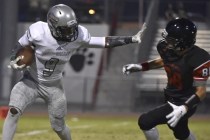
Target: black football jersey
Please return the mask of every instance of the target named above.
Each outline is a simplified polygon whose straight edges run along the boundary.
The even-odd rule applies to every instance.
[[[187,99],[189,97],[193,94],[195,93],[195,87],[205,85],[207,80],[209,76],[210,64],[210,56],[207,51],[194,45],[191,49],[182,56],[178,56],[172,52],[168,51],[165,47],[166,44],[164,40],[163,40],[158,43],[157,48],[158,51],[164,63],[164,68],[167,74],[168,82],[167,80],[167,85],[165,89],[165,94],[170,97]]]

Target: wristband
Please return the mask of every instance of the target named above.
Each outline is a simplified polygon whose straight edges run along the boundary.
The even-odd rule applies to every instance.
[[[187,109],[191,109],[195,107],[200,103],[200,99],[197,94],[193,94],[185,103],[185,105],[189,108]]]
[[[143,62],[145,63],[141,63],[142,69],[142,71],[146,71],[149,70],[149,63],[147,62]]]

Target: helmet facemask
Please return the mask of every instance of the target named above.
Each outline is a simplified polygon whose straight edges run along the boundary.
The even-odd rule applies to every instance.
[[[55,29],[56,37],[54,37],[58,40],[72,42],[76,40],[78,36],[78,26],[76,22],[75,24],[74,24],[70,26],[59,26],[56,28]]]
[[[163,47],[164,53],[164,55],[168,57],[164,58],[167,59],[169,61],[175,61],[179,59],[183,56],[184,49],[181,46],[182,42],[181,44],[182,41],[178,39],[172,38],[174,37],[169,37],[167,32],[166,31],[165,29],[162,33],[162,37],[164,38],[164,47],[163,45],[164,49]]]
[[[179,39],[172,37],[170,37],[165,29],[164,30],[162,33],[162,37],[164,38],[167,45],[166,44],[166,49],[167,49],[172,53],[175,55],[177,55],[177,58],[179,55],[179,57],[181,56],[190,49],[192,48],[192,45],[190,44],[195,44],[191,42],[191,43],[187,41],[183,41],[186,39],[180,38]]]

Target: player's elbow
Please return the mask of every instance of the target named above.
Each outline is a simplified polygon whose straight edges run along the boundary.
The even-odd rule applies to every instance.
[[[196,87],[196,91],[197,89],[196,93],[198,97],[199,97],[201,101],[206,97],[206,87],[204,86],[199,86],[201,87]]]

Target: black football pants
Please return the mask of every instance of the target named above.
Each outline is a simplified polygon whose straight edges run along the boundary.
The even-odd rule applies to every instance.
[[[139,117],[138,124],[140,128],[141,129],[145,131],[145,130],[149,130],[156,126],[157,125],[163,124],[167,124],[167,121],[166,116],[173,111],[172,107],[167,103],[166,103],[151,110],[146,113],[144,113]],[[190,131],[188,127],[188,118],[193,115],[196,109],[197,108],[190,110],[179,120],[179,121],[176,126],[176,127],[173,128],[168,125],[168,127],[172,130],[174,135],[177,139],[184,140],[189,136],[190,132]]]

